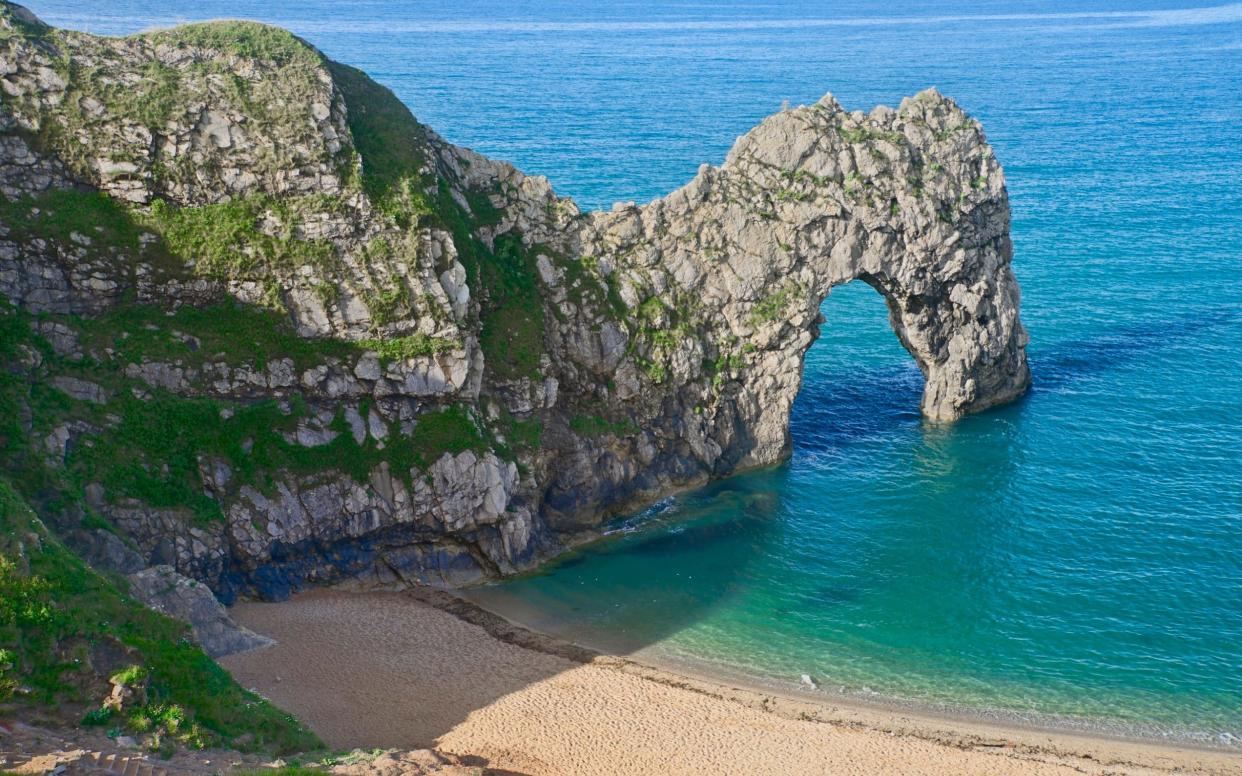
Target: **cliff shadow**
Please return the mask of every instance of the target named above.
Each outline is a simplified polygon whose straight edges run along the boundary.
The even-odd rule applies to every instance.
[[[891,331],[883,298],[861,282],[849,289],[860,307],[835,325],[846,328],[860,314],[882,339],[887,359],[870,362],[867,345],[832,355],[830,365],[820,356],[841,345],[832,335],[813,345],[803,386],[791,413],[792,460],[775,467],[744,473],[669,497],[638,513],[611,522],[600,540],[561,556],[532,574],[462,592],[468,601],[563,644],[583,644],[607,653],[642,658],[645,650],[689,629],[717,627],[716,617],[733,618],[729,605],[739,596],[762,596],[788,553],[816,554],[823,550],[785,531],[787,500],[798,487],[801,467],[824,465],[812,459],[822,455],[866,455],[865,444],[905,425],[918,437],[923,376]],[[546,698],[546,688],[581,664],[563,655],[495,639],[496,627],[478,628],[470,615],[433,608],[406,593],[302,592],[284,603],[242,603],[232,610],[238,622],[278,641],[274,647],[227,657],[222,662],[242,682],[299,716],[333,747],[430,747],[466,720],[519,698]],[[799,609],[848,606],[864,594],[861,583],[829,572],[808,588],[774,597],[760,616],[797,618]],[[823,306],[831,315],[838,296]]]
[[[331,747],[430,748],[468,719],[512,713],[512,704],[543,704],[594,652],[572,644],[582,642],[608,654],[631,655],[699,622],[729,599],[763,578],[753,567],[780,521],[780,481],[786,467],[734,477],[666,500],[637,515],[615,522],[602,540],[565,555],[534,575],[464,592],[468,600],[548,637],[533,636],[492,615],[437,593],[308,591],[280,603],[242,602],[230,609],[236,622],[277,641],[272,647],[227,656],[219,662],[242,683],[299,717]]]

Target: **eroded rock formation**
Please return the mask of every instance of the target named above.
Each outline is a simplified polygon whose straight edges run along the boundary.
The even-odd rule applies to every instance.
[[[540,178],[450,144],[416,122],[388,91],[280,30],[244,23],[196,25],[124,38],[101,38],[51,29],[7,4],[0,11],[0,290],[13,306],[5,311],[11,379],[3,395],[9,425],[6,467],[28,473],[33,497],[68,536],[109,525],[144,559],[205,581],[226,600],[239,592],[277,598],[302,585],[354,577],[367,584],[464,582],[529,567],[617,514],[678,488],[781,460],[789,452],[788,413],[800,386],[803,357],[818,334],[819,306],[833,286],[860,278],[884,296],[895,332],[927,378],[921,410],[930,421],[947,421],[1017,397],[1029,384],[1002,171],[976,122],[932,89],[868,114],[846,111],[831,98],[774,115],[739,140],[720,168],[705,165],[687,186],[648,204],[585,214]]]

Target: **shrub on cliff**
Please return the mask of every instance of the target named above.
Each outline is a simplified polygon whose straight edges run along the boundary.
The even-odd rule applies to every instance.
[[[53,537],[24,501],[0,478],[0,712],[21,708],[63,722],[83,720],[149,736],[150,741],[176,741],[193,746],[220,744],[282,753],[320,748],[319,741],[296,720],[240,686],[191,640],[189,627],[144,606],[125,594],[123,581],[97,574]]]

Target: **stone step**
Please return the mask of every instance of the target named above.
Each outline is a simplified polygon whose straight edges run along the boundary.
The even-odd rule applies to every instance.
[[[117,776],[167,776],[167,769],[155,767],[145,759],[121,754],[95,751],[88,754],[74,762],[66,764],[60,772],[64,776],[84,776],[98,774],[113,774]]]

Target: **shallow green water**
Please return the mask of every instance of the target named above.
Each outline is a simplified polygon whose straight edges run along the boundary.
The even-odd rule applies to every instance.
[[[1156,737],[1170,736],[1230,745],[1240,728],[1237,522],[1213,487],[1227,481],[1234,464],[1227,450],[1204,449],[1212,424],[1212,401],[1199,419],[1160,406],[1160,392],[1148,393],[1150,426],[1142,437],[1128,439],[1104,420],[1115,401],[1107,386],[1145,373],[1142,358],[1093,374],[1063,375],[1073,389],[1039,389],[1023,403],[946,428],[925,426],[915,415],[920,378],[886,330],[882,303],[870,288],[850,286],[835,293],[823,308],[828,316],[849,314],[856,325],[846,332],[827,328],[807,367],[807,384],[794,411],[795,454],[788,466],[732,479],[668,501],[618,526],[616,534],[538,575],[476,592],[477,600],[539,628],[601,647],[719,671],[792,690],[809,673],[826,691],[1050,724]],[[1099,403],[1099,422],[1067,418],[1083,402]],[[1027,419],[1042,412],[1067,414],[1065,424],[1039,424]],[[1159,357],[1192,356],[1194,346],[1172,344]],[[1177,453],[1197,462],[1170,467]],[[1112,462],[1107,476],[1100,476],[1101,458]]]

